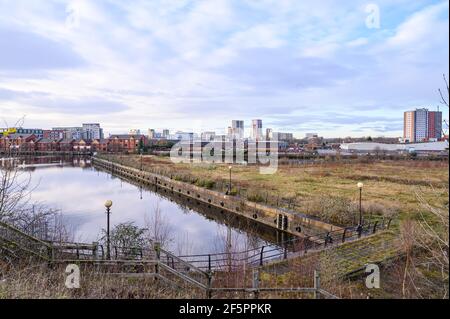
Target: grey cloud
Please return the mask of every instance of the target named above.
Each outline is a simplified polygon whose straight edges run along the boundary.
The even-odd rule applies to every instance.
[[[230,63],[215,70],[219,73],[226,76],[232,81],[252,86],[260,93],[264,91],[269,92],[280,90],[288,90],[315,87],[320,87],[328,85],[340,80],[354,76],[356,74],[354,70],[344,66],[319,58],[300,58],[295,56],[289,48],[278,49],[259,48],[255,49],[248,49],[239,51],[237,57]]]
[[[65,45],[29,32],[25,32],[0,28],[0,70],[8,72],[13,72],[24,71],[29,72],[33,70],[43,70],[52,69],[71,68],[83,66],[85,63],[82,58]]]
[[[128,106],[119,102],[107,100],[96,98],[88,98],[76,100],[61,98],[63,99],[39,99],[33,102],[34,106],[45,111],[49,111],[54,112],[72,114],[102,114],[115,113],[127,110]]]

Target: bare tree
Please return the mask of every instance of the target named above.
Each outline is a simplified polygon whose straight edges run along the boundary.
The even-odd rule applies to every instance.
[[[445,97],[440,88],[438,89],[441,99],[441,104],[443,104],[448,107],[449,107],[449,84],[446,78],[445,74],[443,74],[443,78],[446,86],[447,92],[447,97]]]
[[[449,84],[445,75],[444,73],[443,76],[443,77],[447,92],[446,91],[447,95],[445,98],[445,95],[440,88],[438,89],[440,97],[440,103],[448,107],[449,109]],[[449,124],[448,124],[445,119],[444,122],[448,129],[449,128]],[[443,132],[441,132],[445,135],[444,129]]]
[[[160,208],[159,202],[158,201],[150,217],[145,216],[145,220],[148,236],[150,240],[160,243],[162,247],[167,247],[173,240],[172,233],[172,229],[170,224],[170,220],[164,216]]]
[[[19,170],[12,161],[5,166],[0,167],[0,220],[7,221],[14,221],[14,218],[18,216],[22,212],[28,208],[32,189],[30,188],[31,176],[29,173]]]
[[[415,237],[415,243],[424,253],[425,260],[422,265],[439,276],[433,280],[428,280],[428,285],[438,291],[444,299],[449,297],[449,289],[448,285],[449,281],[449,207],[447,202],[446,207],[437,207],[431,204],[426,200],[421,192],[417,192],[416,195],[422,207],[426,213],[420,211],[420,218],[418,224],[418,233]],[[447,198],[449,194],[448,189],[444,191]]]

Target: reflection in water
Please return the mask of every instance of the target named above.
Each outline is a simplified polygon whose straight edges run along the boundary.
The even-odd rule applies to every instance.
[[[20,159],[18,163],[26,164],[24,169],[31,172],[32,182],[36,187],[32,195],[32,200],[43,203],[62,212],[66,222],[70,224],[74,230],[74,240],[81,242],[98,241],[101,229],[105,227],[106,216],[103,204],[108,198],[113,201],[111,220],[112,226],[125,222],[134,222],[136,225],[154,230],[156,223],[166,233],[168,248],[179,254],[189,254],[225,252],[227,236],[231,236],[232,250],[237,251],[256,247],[276,240],[279,234],[274,230],[235,216],[196,201],[192,199],[188,202],[181,196],[166,194],[169,192],[159,189],[147,189],[123,180],[108,173],[92,168],[88,158],[66,158],[42,157]],[[46,165],[51,163],[56,165]]]

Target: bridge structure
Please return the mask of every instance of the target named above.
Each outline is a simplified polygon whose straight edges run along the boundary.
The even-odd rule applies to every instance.
[[[30,258],[37,259],[51,266],[57,265],[74,264],[93,267],[99,271],[111,275],[129,277],[151,277],[174,286],[179,286],[180,282],[204,291],[209,298],[215,293],[224,292],[235,292],[252,293],[256,296],[261,292],[267,291],[280,292],[294,292],[311,294],[316,297],[320,296],[334,298],[334,296],[320,288],[320,280],[318,272],[314,278],[315,287],[303,288],[281,288],[259,287],[259,269],[265,265],[282,260],[287,260],[334,247],[372,235],[379,231],[385,230],[390,227],[391,221],[382,222],[365,225],[361,228],[351,227],[314,235],[310,238],[296,237],[282,243],[260,246],[243,251],[208,254],[184,255],[178,256],[162,248],[159,243],[154,242],[148,247],[128,247],[110,246],[110,258],[107,258],[106,247],[98,243],[54,242],[40,239],[25,232],[7,223],[0,221],[0,256],[10,261],[17,259]],[[241,271],[243,268],[254,272],[253,280],[251,286],[247,288],[237,287],[218,287],[214,285],[215,280],[226,274]]]

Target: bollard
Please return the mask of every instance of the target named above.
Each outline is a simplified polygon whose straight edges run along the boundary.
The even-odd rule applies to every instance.
[[[92,243],[93,247],[92,251],[93,259],[96,260],[98,255],[98,242],[94,242]]]
[[[376,232],[377,226],[378,225],[378,221],[377,220],[374,224],[373,229],[373,234],[377,233]]]
[[[159,272],[159,268],[160,256],[161,252],[160,249],[161,247],[159,242],[155,242],[153,247],[155,251],[156,257],[155,269],[155,273],[158,274]],[[156,276],[155,279],[157,279]]]
[[[254,299],[258,299],[259,295],[259,290],[260,278],[260,274],[259,269],[255,268],[257,269],[253,269],[253,283],[252,288],[253,286]]]
[[[320,299],[320,272],[316,270],[314,272],[314,299]]]
[[[344,228],[344,230],[342,238],[342,243],[346,242],[345,241],[346,236],[347,228]]]

